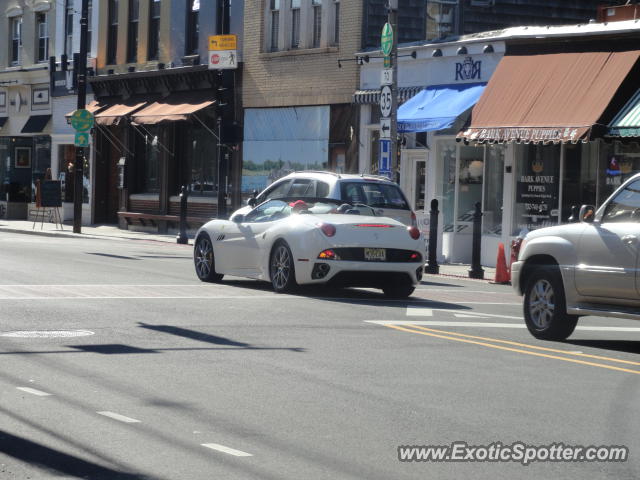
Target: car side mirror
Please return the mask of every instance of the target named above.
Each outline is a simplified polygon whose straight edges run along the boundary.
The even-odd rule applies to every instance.
[[[256,203],[257,203],[256,198],[252,197],[247,200],[247,204],[251,207],[255,207]]]
[[[233,222],[237,224],[243,223],[245,220],[245,215],[240,214],[236,214],[232,219]]]
[[[596,210],[594,206],[590,205],[582,205],[580,209],[579,218],[581,223],[593,223],[595,219],[595,212]]]

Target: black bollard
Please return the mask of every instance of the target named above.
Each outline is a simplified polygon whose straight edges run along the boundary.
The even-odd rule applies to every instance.
[[[439,266],[437,261],[438,217],[439,213],[438,208],[438,200],[434,198],[431,202],[430,217],[429,242],[428,247],[428,263],[425,269],[425,273],[434,274],[439,274]]]
[[[181,186],[180,201],[180,210],[179,233],[176,238],[177,244],[188,244],[188,238],[186,233],[187,225],[186,219],[187,213],[187,201],[188,191],[185,185]]]
[[[468,273],[470,278],[479,279],[484,279],[484,271],[481,266],[481,241],[482,215],[480,202],[475,203],[475,210],[473,218],[473,229],[472,252],[472,263],[471,268]]]

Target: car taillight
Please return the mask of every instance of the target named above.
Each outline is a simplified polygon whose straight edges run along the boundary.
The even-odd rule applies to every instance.
[[[420,230],[415,226],[410,226],[412,227],[408,227],[407,230],[409,234],[412,239],[416,240],[420,238]]]
[[[336,232],[336,228],[334,225],[326,223],[318,223],[317,226],[327,237],[332,237],[334,236]]]
[[[339,258],[338,257],[335,252],[332,249],[329,249],[322,251],[318,256],[319,259],[331,260],[335,260]]]
[[[417,253],[412,253],[410,256],[410,260],[419,260],[420,255]]]
[[[416,215],[414,211],[411,211],[411,226],[416,227],[417,227],[417,219]]]

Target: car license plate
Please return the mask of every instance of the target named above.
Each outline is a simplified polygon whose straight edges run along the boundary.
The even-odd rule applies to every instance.
[[[364,248],[364,256],[365,260],[372,261],[386,261],[386,250],[382,248]]]

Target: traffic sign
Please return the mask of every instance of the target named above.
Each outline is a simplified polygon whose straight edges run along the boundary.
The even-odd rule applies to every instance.
[[[237,69],[237,50],[215,50],[209,52],[209,69]]]
[[[393,45],[393,34],[394,36],[392,25],[386,22],[382,30],[381,39],[381,48],[384,56],[389,56],[391,53]]]
[[[388,118],[381,118],[380,121],[380,138],[385,139],[390,139],[391,137],[390,133],[391,131],[391,118],[386,117]]]
[[[384,175],[391,176],[391,141],[387,139],[380,139],[380,152],[378,170],[378,174]]]
[[[237,37],[234,33],[230,35],[213,35],[208,37],[209,43],[209,51],[237,50]]]
[[[74,145],[77,147],[88,147],[89,145],[89,138],[90,136],[88,132],[76,132],[75,134],[75,138]]]
[[[94,117],[92,113],[85,109],[77,109],[70,117],[70,123],[73,128],[78,132],[86,132],[90,130],[93,126],[94,122]]]
[[[382,117],[389,117],[391,113],[392,105],[392,91],[390,86],[385,85],[381,88],[380,97],[380,109]]]
[[[393,69],[389,68],[384,68],[381,72],[381,85],[391,85],[393,81]]]

